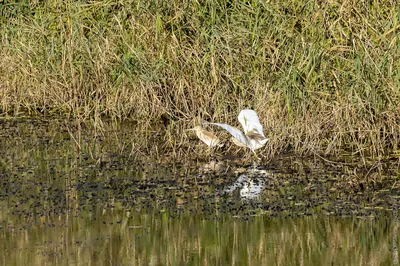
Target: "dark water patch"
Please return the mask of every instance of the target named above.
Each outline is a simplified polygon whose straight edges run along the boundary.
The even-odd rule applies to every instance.
[[[135,150],[134,135],[122,128],[118,131],[103,132],[100,137],[91,131],[73,132],[62,121],[41,122],[25,120],[18,121],[0,121],[0,184],[0,249],[5,251],[0,259],[3,265],[20,265],[34,260],[33,264],[53,263],[58,260],[68,264],[83,264],[91,262],[108,261],[118,264],[148,264],[153,260],[161,264],[224,265],[228,264],[253,265],[277,264],[290,265],[302,258],[306,265],[314,264],[321,265],[334,261],[340,264],[364,264],[373,259],[377,264],[390,262],[391,251],[397,242],[392,233],[397,224],[397,202],[399,198],[398,167],[396,160],[371,163],[369,168],[353,158],[346,158],[340,163],[331,163],[319,158],[278,157],[269,162],[232,160],[221,156],[212,156],[204,160],[171,161],[164,158],[150,158]],[[326,261],[322,259],[329,254],[337,254]],[[358,257],[350,256],[355,251]],[[84,254],[82,258],[76,254]]]

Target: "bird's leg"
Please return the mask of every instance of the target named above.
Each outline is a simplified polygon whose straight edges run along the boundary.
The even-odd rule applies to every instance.
[[[256,154],[254,154],[248,150],[246,150],[243,155],[242,158],[243,162],[248,163],[253,161],[253,156]]]
[[[252,153],[256,156],[257,156],[256,152],[254,151],[256,150],[251,149]]]
[[[212,154],[212,147],[209,146],[207,150],[208,150],[208,156],[209,162],[210,162]]]
[[[216,146],[217,147],[213,147],[212,150],[212,160],[217,160],[217,159],[219,156],[218,151],[218,147]]]
[[[207,150],[208,150],[208,157],[209,161],[211,161],[215,159],[216,155],[216,148],[214,147],[209,146]]]
[[[259,162],[261,160],[258,156],[254,150],[252,150],[253,154],[256,160],[257,159]]]

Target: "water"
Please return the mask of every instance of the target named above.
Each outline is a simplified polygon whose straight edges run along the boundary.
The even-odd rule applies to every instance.
[[[331,164],[317,158],[280,157],[268,163],[243,162],[226,158],[198,160],[191,156],[184,161],[166,159],[161,155],[153,155],[147,145],[136,141],[129,126],[97,134],[67,125],[59,121],[12,120],[0,122],[0,183],[0,265],[266,265],[398,265],[398,207],[397,161],[380,163],[366,169],[355,161],[346,160],[346,164]]]
[[[183,214],[172,218],[166,213],[152,212],[145,214],[127,214],[123,208],[114,208],[113,210],[81,211],[78,217],[74,215],[52,216],[29,220],[20,218],[6,219],[2,234],[3,240],[0,245],[3,254],[1,259],[3,265],[90,265],[274,265],[389,265],[394,261],[393,242],[393,225],[388,217],[369,219],[322,217],[285,218],[281,217],[270,219],[257,215],[247,222],[225,216],[215,219],[205,219],[200,215]]]

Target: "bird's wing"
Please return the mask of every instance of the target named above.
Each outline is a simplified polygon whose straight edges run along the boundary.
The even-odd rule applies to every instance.
[[[224,129],[229,133],[236,139],[240,142],[247,146],[248,145],[248,141],[246,136],[238,129],[229,125],[225,124],[217,123],[211,123],[205,122],[202,124],[209,124],[218,126]]]
[[[255,130],[256,131],[264,137],[265,137],[263,131],[263,126],[260,124],[259,119],[257,114],[254,110],[247,109],[243,110],[239,113],[238,119],[242,126],[244,130],[245,135],[246,134],[251,131]]]

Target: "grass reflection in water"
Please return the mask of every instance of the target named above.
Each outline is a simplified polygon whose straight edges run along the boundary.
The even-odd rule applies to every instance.
[[[368,171],[369,180],[356,182],[361,168],[356,165],[343,167],[325,164],[317,160],[288,159],[272,161],[265,165],[248,165],[229,160],[176,162],[170,163],[141,159],[132,152],[131,137],[120,130],[116,138],[112,132],[101,137],[82,134],[79,149],[76,148],[76,140],[54,123],[38,124],[21,124],[8,127],[3,124],[1,136],[0,236],[0,264],[7,265],[228,265],[372,265],[392,264],[397,258],[397,203],[398,187],[395,182],[395,171],[388,167],[384,173]]]

